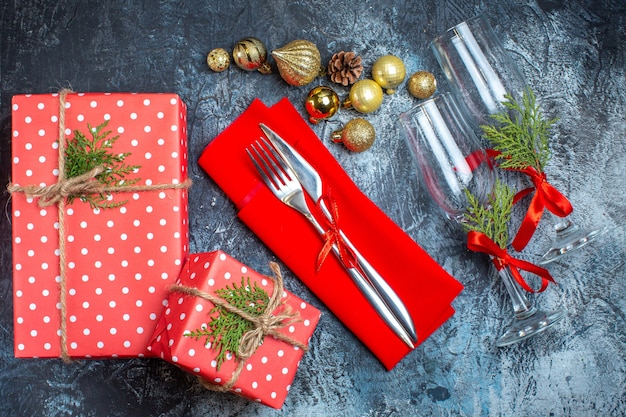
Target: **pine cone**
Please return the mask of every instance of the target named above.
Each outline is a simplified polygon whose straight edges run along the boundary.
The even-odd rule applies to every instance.
[[[331,59],[328,66],[328,71],[331,81],[346,86],[353,84],[360,76],[363,70],[362,59],[353,52],[340,51],[340,52],[334,54]]]

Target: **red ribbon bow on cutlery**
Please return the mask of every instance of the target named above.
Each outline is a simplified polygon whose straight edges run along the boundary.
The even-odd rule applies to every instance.
[[[555,283],[549,271],[532,263],[519,259],[515,258],[509,254],[507,250],[500,247],[491,239],[486,234],[475,231],[469,231],[467,239],[467,246],[470,250],[488,254],[493,257],[493,263],[499,271],[508,265],[513,276],[517,283],[526,291],[535,293],[544,291],[550,282]],[[541,277],[541,289],[535,290],[526,282],[520,271],[521,269]]]
[[[339,210],[336,201],[324,193],[316,203],[316,207],[320,218],[327,227],[325,233],[321,236],[325,242],[317,258],[317,270],[319,271],[323,263],[332,249],[333,245],[337,245],[340,260],[346,267],[351,268],[357,266],[356,255],[344,240],[341,234],[341,230],[338,223],[339,217]],[[322,208],[322,201],[327,208],[330,214],[329,219],[325,214]]]

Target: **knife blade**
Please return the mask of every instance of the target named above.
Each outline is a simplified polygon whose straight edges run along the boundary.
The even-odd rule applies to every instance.
[[[331,215],[322,198],[323,192],[323,183],[321,177],[305,158],[300,155],[297,151],[276,133],[264,124],[260,122],[259,126],[275,148],[295,173],[306,193],[315,201],[320,201],[320,206],[326,217],[331,220]],[[358,266],[378,295],[392,312],[398,321],[414,342],[418,340],[414,324],[410,314],[400,298],[384,279],[361,254],[341,230],[341,236],[346,244],[355,254]]]

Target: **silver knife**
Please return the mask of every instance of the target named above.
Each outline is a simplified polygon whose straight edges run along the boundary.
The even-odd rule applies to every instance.
[[[316,171],[297,151],[277,134],[264,124],[262,122],[259,126],[275,148],[295,173],[303,188],[315,202],[320,201],[320,206],[326,217],[332,220],[330,213],[321,198],[323,192],[322,179]],[[348,247],[354,252],[359,266],[369,282],[414,342],[418,340],[414,324],[409,312],[402,301],[379,273],[365,259],[342,231],[341,236]]]

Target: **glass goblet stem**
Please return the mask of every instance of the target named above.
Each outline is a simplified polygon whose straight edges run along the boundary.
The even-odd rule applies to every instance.
[[[500,338],[496,342],[496,346],[501,347],[507,346],[521,341],[533,336],[547,329],[560,320],[563,316],[563,312],[559,310],[553,311],[543,311],[534,306],[530,300],[525,295],[523,290],[515,281],[507,266],[498,270],[499,275],[502,280],[512,302],[515,318],[513,322]]]
[[[521,319],[525,318],[535,313],[536,309],[528,299],[519,285],[514,280],[508,268],[506,267],[498,270],[499,275],[508,293],[513,305],[513,310],[516,318]]]

